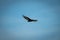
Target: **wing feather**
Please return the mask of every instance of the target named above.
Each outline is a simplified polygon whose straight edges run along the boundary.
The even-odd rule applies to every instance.
[[[23,16],[26,20],[30,20],[30,18],[26,16],[23,15]]]

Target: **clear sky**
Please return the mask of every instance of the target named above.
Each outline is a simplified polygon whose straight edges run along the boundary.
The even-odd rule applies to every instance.
[[[27,0],[29,1],[25,0],[26,1],[22,0],[0,0],[0,6],[1,10],[0,8],[1,12],[0,15],[1,13],[0,17],[1,15],[1,21],[0,26],[1,24],[0,31],[1,29],[0,33],[1,31],[0,36],[1,34],[0,38],[1,37],[0,39],[2,40],[6,39],[11,40],[15,40],[13,39],[18,40],[29,40],[27,39],[31,40],[29,39],[34,40],[40,40],[38,39],[45,40],[49,40],[47,39],[52,40],[59,40],[59,35],[58,37],[59,33],[59,31],[60,25],[59,27],[60,24],[59,19],[60,21],[59,16],[60,15],[59,12],[60,14],[59,9],[60,8],[59,1],[57,0],[42,0],[44,1],[40,0],[34,0],[36,1],[32,0]],[[30,23],[25,20],[22,16],[23,15],[27,16],[33,19],[37,19],[39,21],[35,22],[32,22]]]

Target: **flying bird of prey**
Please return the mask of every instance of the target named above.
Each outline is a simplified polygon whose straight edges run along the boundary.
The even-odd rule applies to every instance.
[[[28,17],[23,15],[23,18],[27,20],[29,22],[36,22],[38,20],[31,19]]]

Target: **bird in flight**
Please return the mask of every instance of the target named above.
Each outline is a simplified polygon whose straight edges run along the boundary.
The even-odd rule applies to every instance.
[[[23,15],[23,18],[27,20],[27,22],[36,22],[38,20],[31,19],[28,17]]]

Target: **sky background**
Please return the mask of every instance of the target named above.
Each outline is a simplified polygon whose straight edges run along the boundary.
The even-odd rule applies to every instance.
[[[60,20],[59,22],[60,18],[59,20],[60,14],[59,9],[60,11],[60,6],[59,2],[60,2],[59,0],[0,0],[0,18],[1,16],[0,25],[0,40],[59,40],[60,34],[60,30],[59,32],[60,28]],[[25,20],[22,16],[23,15],[27,16],[33,19],[37,19],[39,21],[35,22],[32,22],[30,23]]]

